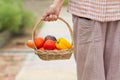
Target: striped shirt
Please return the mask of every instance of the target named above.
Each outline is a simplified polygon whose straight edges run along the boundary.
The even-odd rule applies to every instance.
[[[120,0],[69,0],[69,2],[68,11],[73,14],[81,17],[84,17],[99,21],[104,22],[113,21],[120,20]]]

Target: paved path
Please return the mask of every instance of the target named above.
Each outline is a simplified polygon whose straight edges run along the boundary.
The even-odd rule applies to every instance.
[[[76,67],[75,62],[73,54],[71,58],[72,59],[67,60],[63,60],[49,61],[44,61],[38,58],[38,56],[33,53],[30,54],[29,53],[24,64],[23,63],[23,67],[16,77],[15,80],[77,80],[76,77]],[[67,28],[65,24],[64,26],[64,23],[58,21],[53,23],[51,23],[47,22],[49,23],[44,23],[43,27],[40,31],[38,35],[39,36],[44,36],[48,34],[55,35],[57,37],[62,36],[66,38],[71,41],[71,40],[68,29]],[[62,10],[60,16],[63,18],[72,26],[71,14],[70,16],[70,14],[66,12],[66,8],[62,8],[64,9]]]
[[[27,58],[26,62],[24,63],[24,67],[22,69],[16,77],[16,79],[14,80],[76,80],[76,77],[75,64],[73,56],[72,57],[70,60],[66,60],[52,61],[44,61],[40,60],[37,56],[33,54],[29,54],[29,56]]]

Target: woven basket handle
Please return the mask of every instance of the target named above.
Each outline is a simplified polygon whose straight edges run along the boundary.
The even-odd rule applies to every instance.
[[[34,46],[34,49],[37,50],[37,48],[34,42],[35,37],[36,33],[36,30],[39,24],[41,24],[43,21],[41,19],[37,21],[34,26],[32,34],[32,38]],[[67,26],[67,27],[69,30],[72,42],[72,46],[73,44],[73,33],[71,28],[69,24],[63,19],[59,17],[58,18],[58,19],[65,23]]]

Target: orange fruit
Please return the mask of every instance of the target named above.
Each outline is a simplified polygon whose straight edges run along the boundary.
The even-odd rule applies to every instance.
[[[41,37],[36,37],[34,40],[34,42],[37,48],[38,49],[42,47],[44,43],[44,39]]]
[[[38,49],[40,50],[44,50],[44,48],[42,47],[40,48]]]
[[[26,43],[27,46],[31,48],[34,48],[33,41],[32,40],[28,40]]]

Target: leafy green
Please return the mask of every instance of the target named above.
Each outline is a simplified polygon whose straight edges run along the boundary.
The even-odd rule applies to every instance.
[[[21,33],[23,28],[32,25],[30,24],[34,21],[33,18],[34,20],[33,16],[34,17],[33,13],[27,10],[22,7],[21,0],[0,0],[0,31],[4,30],[8,30],[9,31],[12,33],[18,33],[16,34]]]

